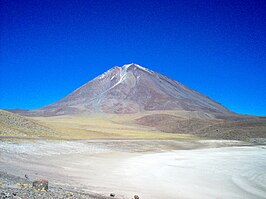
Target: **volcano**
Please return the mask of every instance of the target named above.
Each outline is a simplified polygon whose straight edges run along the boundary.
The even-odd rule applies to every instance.
[[[165,76],[161,74],[143,67],[137,64],[127,64],[121,67],[116,66],[88,82],[62,99],[52,104],[39,109],[23,112],[24,115],[48,116],[97,113],[125,114],[136,113],[145,111],[166,110],[195,111],[214,115],[216,116],[221,115],[225,116],[233,113],[219,103],[200,93],[187,87],[179,82]]]

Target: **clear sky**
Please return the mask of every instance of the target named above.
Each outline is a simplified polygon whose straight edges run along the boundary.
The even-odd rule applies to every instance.
[[[221,103],[230,109],[238,113],[261,115],[266,115],[266,1],[253,0],[249,1],[241,0],[212,0],[208,1],[200,0],[134,0],[130,1],[122,0],[4,0],[0,0],[1,25],[0,62],[0,108],[16,108],[31,109],[50,104],[62,98],[83,84],[114,66],[133,62],[166,75],[204,94]]]

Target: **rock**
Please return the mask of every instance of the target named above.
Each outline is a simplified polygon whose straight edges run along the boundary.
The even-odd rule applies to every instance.
[[[110,194],[111,197],[115,197],[115,194],[113,193]]]
[[[37,180],[33,181],[33,185],[32,183],[33,188],[37,189],[38,190],[43,190],[48,191],[48,180],[44,179],[35,179]]]
[[[134,199],[139,199],[139,196],[138,195],[134,195]]]

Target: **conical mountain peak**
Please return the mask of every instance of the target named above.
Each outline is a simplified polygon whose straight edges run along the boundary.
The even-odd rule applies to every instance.
[[[29,114],[50,116],[55,115],[95,113],[114,113],[119,114],[130,113],[134,113],[146,111],[164,110],[195,111],[213,115],[227,115],[233,113],[220,104],[174,80],[134,63],[130,64],[126,64],[120,67],[116,66],[95,78],[82,86],[62,99],[55,103],[37,110],[30,111]]]

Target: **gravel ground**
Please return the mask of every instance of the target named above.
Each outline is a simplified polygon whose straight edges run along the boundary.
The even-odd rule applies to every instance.
[[[0,199],[10,198],[11,199],[27,199],[32,198],[45,199],[49,198],[54,199],[67,199],[65,198],[74,199],[107,199],[110,197],[106,197],[94,194],[86,193],[82,191],[77,191],[73,188],[69,187],[49,186],[48,192],[44,191],[39,191],[31,187],[32,183],[32,181],[28,180],[29,179],[19,177],[2,172],[0,172]]]

